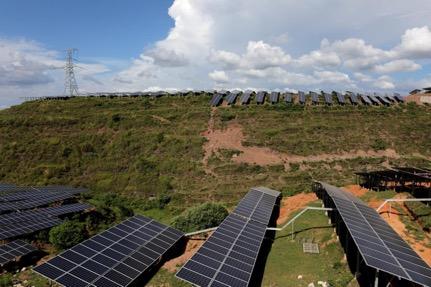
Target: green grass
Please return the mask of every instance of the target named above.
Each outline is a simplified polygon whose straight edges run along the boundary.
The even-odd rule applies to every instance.
[[[333,227],[328,223],[328,219],[322,211],[308,211],[295,221],[294,229],[296,233],[293,241],[291,235],[291,226],[280,232],[277,232],[275,239],[268,257],[263,280],[263,286],[267,286],[276,287],[276,286],[295,287],[308,286],[312,281],[317,287],[317,281],[322,281],[331,282],[335,286],[345,286],[354,278],[347,266],[342,248],[336,238]],[[311,254],[303,253],[302,245],[303,240],[311,240],[319,244],[320,254]],[[298,275],[302,275],[302,279],[298,279]]]

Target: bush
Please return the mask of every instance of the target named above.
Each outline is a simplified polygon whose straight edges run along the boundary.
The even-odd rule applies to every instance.
[[[13,286],[12,275],[10,274],[2,274],[0,277],[0,287],[6,287]]]
[[[210,228],[218,226],[225,218],[228,214],[227,209],[223,206],[219,204],[211,203],[206,203],[194,208],[193,208],[174,218],[172,222],[172,226],[184,232],[190,232],[202,229]]]
[[[53,245],[59,249],[66,249],[71,247],[79,243],[85,239],[85,229],[83,224],[78,222],[70,221],[65,221],[64,223],[51,229],[49,233],[49,240]]]

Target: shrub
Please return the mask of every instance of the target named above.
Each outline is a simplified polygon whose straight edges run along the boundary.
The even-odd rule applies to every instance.
[[[0,287],[6,287],[13,286],[12,275],[10,274],[2,274],[0,277]]]
[[[219,204],[211,203],[206,203],[194,208],[193,208],[174,218],[172,222],[172,226],[184,232],[189,232],[218,226],[225,218],[228,214],[227,209],[223,206]]]
[[[49,239],[52,244],[56,247],[60,249],[64,249],[69,248],[81,242],[85,238],[84,233],[85,235],[85,229],[83,224],[78,222],[70,221],[65,221],[65,222],[51,229],[49,233]]]

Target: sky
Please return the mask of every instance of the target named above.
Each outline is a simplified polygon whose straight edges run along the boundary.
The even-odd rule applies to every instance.
[[[77,66],[75,70],[80,93],[101,92],[198,89],[330,90],[386,93],[397,92],[406,93],[413,88],[431,87],[431,0],[324,0],[169,0],[95,0],[89,1],[37,0],[0,0],[0,109],[22,102],[24,97],[36,97],[64,94],[64,73],[65,49],[77,48]]]

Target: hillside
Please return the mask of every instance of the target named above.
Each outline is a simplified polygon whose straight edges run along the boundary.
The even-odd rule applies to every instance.
[[[308,198],[301,193],[311,191],[311,179],[318,179],[340,186],[355,183],[355,171],[395,165],[418,165],[431,168],[431,108],[412,104],[387,107],[346,106],[342,107],[268,105],[257,105],[209,108],[209,96],[187,96],[183,97],[139,98],[76,98],[66,101],[48,101],[28,102],[0,112],[0,181],[25,185],[63,184],[84,186],[93,191],[93,203],[101,199],[97,196],[109,193],[120,195],[122,202],[136,212],[170,224],[172,218],[190,207],[209,201],[217,201],[231,209],[251,186],[263,185],[282,191],[288,208],[298,205],[319,204],[313,196]],[[294,241],[290,240],[289,231],[279,233],[272,247],[276,251],[269,254],[263,286],[282,286],[282,280],[295,280],[299,273],[304,276],[301,286],[324,278],[343,286],[353,278],[343,260],[343,253],[323,213],[306,215],[297,225],[301,230]],[[300,242],[311,238],[322,243],[322,255],[310,261],[301,252]],[[184,286],[169,272],[162,268],[149,284],[153,286]],[[279,222],[284,222],[297,211],[293,208],[282,211]],[[36,284],[38,277],[31,283],[42,287],[45,283]],[[171,269],[182,263],[173,261]],[[288,197],[298,193],[298,199]],[[319,224],[319,229],[309,228]],[[298,260],[306,265],[297,265]],[[286,268],[293,272],[285,273]]]
[[[211,199],[232,205],[253,185],[265,185],[282,191],[286,195],[309,190],[310,178],[317,178],[341,185],[354,182],[354,171],[390,164],[412,164],[431,165],[431,108],[412,105],[402,105],[394,107],[308,107],[294,106],[288,107],[284,104],[242,107],[222,107],[211,110],[208,105],[209,97],[205,96],[182,97],[105,99],[91,98],[60,101],[29,102],[0,112],[0,181],[31,185],[60,184],[83,185],[97,192],[114,192],[146,199],[166,194],[172,195],[173,203],[168,205],[169,213],[174,214],[188,206]],[[204,147],[209,138],[210,144],[215,140],[216,148]],[[260,165],[249,164],[257,161]]]

